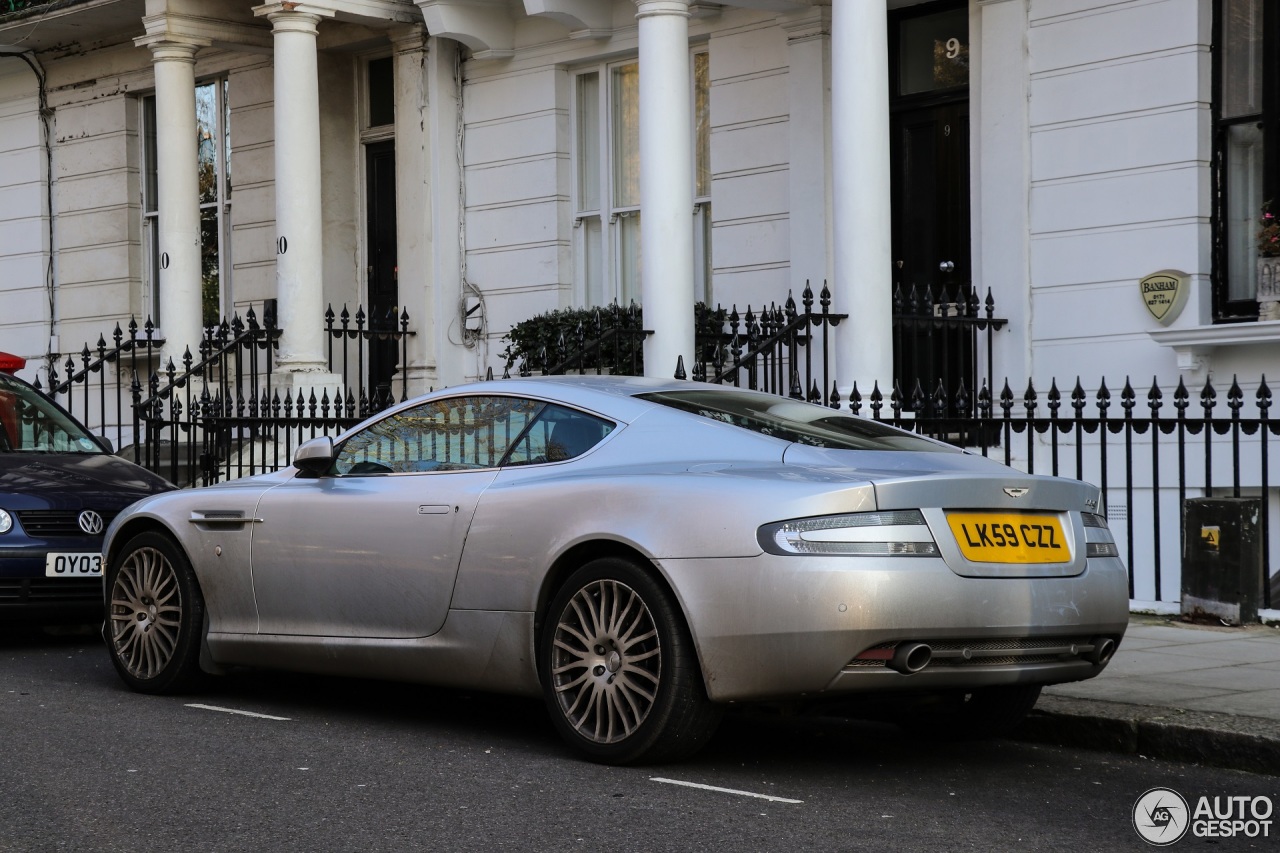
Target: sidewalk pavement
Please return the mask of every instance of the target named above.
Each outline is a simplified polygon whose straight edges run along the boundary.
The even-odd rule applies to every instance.
[[[1134,615],[1117,653],[1105,671],[1094,679],[1046,688],[1035,709],[1014,735],[1019,739],[1140,754],[1148,757],[1207,764],[1280,776],[1280,627],[1260,625],[1229,627],[1185,623],[1174,618]]]

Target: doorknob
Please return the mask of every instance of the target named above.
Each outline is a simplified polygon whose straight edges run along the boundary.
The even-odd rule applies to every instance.
[[[953,272],[955,267],[954,263],[950,261],[944,261],[939,264],[939,269],[941,272],[948,273]]]

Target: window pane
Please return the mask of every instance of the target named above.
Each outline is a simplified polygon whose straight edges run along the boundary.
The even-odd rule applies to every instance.
[[[158,227],[158,216],[152,216],[144,217],[143,229],[147,256],[147,287],[151,297],[149,309],[149,317],[158,318],[160,310],[161,296],[159,285],[160,269]]]
[[[144,212],[151,213],[157,210],[158,200],[157,171],[156,110],[156,100],[154,95],[142,98],[142,128],[144,152],[144,166],[143,199]]]
[[[613,207],[638,206],[640,201],[639,178],[639,75],[637,63],[631,63],[614,69],[612,76],[612,93],[613,173],[614,177],[613,196]]]
[[[394,71],[391,57],[371,60],[368,64],[367,78],[369,113],[369,125],[373,127],[394,124]]]
[[[580,210],[600,210],[600,99],[599,76],[596,72],[577,76],[577,203]]]
[[[962,8],[937,14],[903,20],[900,29],[899,94],[909,94],[964,85],[969,83],[969,56],[968,9]]]
[[[1222,24],[1222,116],[1226,118],[1261,113],[1263,59],[1262,0],[1222,0],[1223,17]]]
[[[642,267],[641,258],[641,214],[637,211],[621,215],[619,219],[619,270],[620,276],[619,301],[622,306],[627,306],[633,301],[640,303],[640,288]]]
[[[197,149],[199,174],[198,181],[199,200],[201,204],[218,201],[217,172],[217,158],[220,141],[218,132],[217,119],[219,112],[215,84],[205,84],[196,86]]]
[[[695,196],[702,199],[711,195],[710,144],[709,57],[708,53],[697,53],[693,59],[695,119]]]
[[[1262,198],[1263,166],[1265,153],[1263,132],[1253,121],[1227,127],[1226,176],[1226,187],[1227,296],[1229,300],[1253,299],[1256,292],[1256,234],[1262,205],[1266,200]]]
[[[512,450],[504,466],[511,466],[563,461],[578,457],[593,447],[612,431],[615,425],[607,421],[578,411],[555,405],[548,405],[538,416],[531,429]]]
[[[601,219],[598,215],[583,218],[581,223],[582,257],[585,303],[587,307],[603,306],[610,301],[605,292],[603,230]]]
[[[761,434],[809,446],[853,450],[901,450],[933,452],[961,452],[952,447],[899,431],[882,423],[808,403],[751,391],[718,388],[714,391],[695,390],[645,393],[637,396],[642,399]]]
[[[206,327],[218,324],[221,318],[221,299],[219,250],[220,242],[218,209],[214,206],[201,208],[201,264],[202,286],[202,322]]]
[[[222,124],[221,129],[224,142],[223,175],[223,185],[226,202],[230,200],[231,190],[231,144],[230,121],[229,92],[229,80],[225,78],[222,82]]]
[[[697,207],[694,219],[695,279],[695,293],[697,299],[709,305],[712,304],[712,286],[711,225],[711,202],[702,202]]]
[[[394,473],[418,473],[463,470],[495,466],[544,404],[524,399],[497,397],[465,397],[433,401],[404,411],[377,422],[346,441],[335,463],[334,473],[351,476]]]

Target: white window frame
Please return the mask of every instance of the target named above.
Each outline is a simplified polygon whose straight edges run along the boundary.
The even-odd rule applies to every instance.
[[[215,211],[216,230],[218,237],[219,319],[231,316],[234,304],[232,285],[231,220],[231,184],[228,174],[230,147],[229,124],[229,77],[222,75],[196,81],[195,88],[213,85],[216,129],[219,140],[213,147],[215,172],[218,178],[215,184],[215,199],[199,204],[201,220],[208,209]],[[145,315],[158,323],[161,298],[159,283],[159,231],[158,186],[154,197],[150,197],[149,185],[155,181],[157,166],[148,150],[147,137],[155,133],[155,127],[151,125],[147,104],[155,104],[155,92],[142,95],[138,100],[142,178],[141,183],[142,233],[144,257],[142,304]]]
[[[634,204],[620,204],[616,197],[614,158],[616,147],[613,94],[613,76],[616,70],[639,62],[635,56],[619,60],[603,61],[574,68],[570,74],[572,163],[571,198],[573,217],[574,297],[576,304],[585,307],[600,307],[616,301],[624,307],[633,300],[640,302],[639,235],[635,249],[637,263],[632,292],[625,288],[624,251],[628,221],[640,216],[639,200]],[[711,208],[710,180],[704,194],[696,196],[698,171],[695,56],[710,54],[704,43],[690,49],[691,145],[694,167],[691,218],[695,255],[695,291],[697,299],[709,302],[711,291]],[[583,156],[582,119],[579,100],[583,77],[595,75],[597,86],[595,110],[599,120],[593,147],[597,168],[598,204],[587,208],[582,198],[580,173]],[[593,222],[597,223],[600,281],[590,281],[589,237]]]

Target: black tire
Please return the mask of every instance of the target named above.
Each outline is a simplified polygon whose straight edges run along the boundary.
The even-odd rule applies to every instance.
[[[1016,728],[1033,708],[1041,692],[1041,685],[1013,685],[954,692],[939,696],[933,701],[910,708],[898,720],[901,727],[912,733],[933,739],[954,741],[983,739],[1008,735]]]
[[[539,664],[545,700],[556,728],[568,743],[595,761],[607,764],[658,763],[686,758],[701,748],[716,730],[722,710],[707,699],[693,645],[682,616],[667,590],[631,561],[619,558],[600,558],[577,570],[556,594],[547,610],[540,641]]]
[[[107,622],[105,634],[112,661],[121,678],[135,691],[153,694],[177,693],[194,687],[202,678],[199,661],[205,612],[204,601],[191,565],[181,548],[168,535],[148,531],[131,539],[112,560],[107,572]]]

